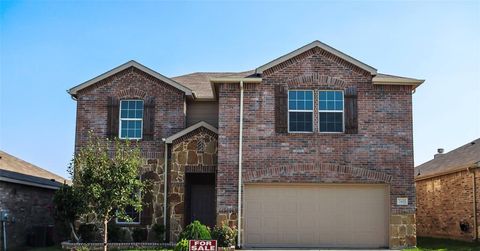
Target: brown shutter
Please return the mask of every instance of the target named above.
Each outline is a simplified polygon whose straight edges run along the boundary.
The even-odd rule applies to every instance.
[[[112,139],[116,137],[118,137],[119,129],[119,101],[117,98],[113,97],[108,97],[107,110],[107,138]]]
[[[144,107],[143,130],[143,139],[146,140],[153,140],[154,132],[154,127],[155,107],[155,101],[154,97],[149,97],[145,100]]]
[[[288,91],[286,86],[280,85],[275,85],[275,129],[277,133],[287,133],[288,131]]]
[[[345,90],[345,95],[344,99],[345,105],[345,133],[350,134],[354,134],[358,133],[358,120],[357,99],[357,91],[356,87],[350,87]]]
[[[143,225],[147,225],[147,226],[152,224],[153,212],[154,214],[153,207],[153,195],[151,191],[149,191],[143,196],[142,209],[142,210],[140,214],[140,224]]]
[[[140,214],[140,221],[141,225],[143,225],[147,226],[152,224],[152,220],[154,216],[154,208],[153,210],[154,197],[152,189],[154,183],[158,183],[160,180],[158,174],[153,171],[145,172],[142,176],[142,180],[147,181],[147,189],[146,187],[145,193],[142,200],[142,210]]]

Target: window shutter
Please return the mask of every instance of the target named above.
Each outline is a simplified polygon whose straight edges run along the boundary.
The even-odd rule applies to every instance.
[[[344,98],[345,106],[345,133],[350,134],[357,134],[358,132],[358,119],[357,98],[357,91],[356,87],[350,87],[345,90]]]
[[[154,132],[154,128],[155,108],[155,101],[154,97],[148,97],[145,101],[144,105],[144,109],[143,130],[143,139],[146,140],[153,140]]]
[[[107,138],[112,139],[116,137],[118,137],[119,129],[119,101],[117,98],[113,97],[108,97],[107,110]]]
[[[152,224],[153,212],[153,195],[151,191],[148,191],[143,197],[142,206],[142,210],[140,214],[140,224],[143,225],[147,226]]]
[[[280,85],[275,85],[275,129],[277,133],[287,133],[288,131],[288,91],[286,86]]]

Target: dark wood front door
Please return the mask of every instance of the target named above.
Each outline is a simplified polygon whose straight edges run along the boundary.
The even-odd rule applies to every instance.
[[[187,224],[197,220],[206,225],[212,227],[215,225],[216,212],[215,207],[215,178],[214,174],[188,174],[187,177],[188,204],[187,207]]]

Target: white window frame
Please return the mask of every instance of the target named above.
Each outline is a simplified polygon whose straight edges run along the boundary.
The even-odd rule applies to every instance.
[[[115,217],[115,220],[116,224],[120,224],[135,225],[141,224],[141,218],[142,212],[143,210],[138,212],[138,221],[133,221],[129,222],[121,220],[119,222],[119,218],[117,217]],[[141,199],[141,193],[139,190],[138,194]]]
[[[344,91],[342,90],[318,90],[318,131],[319,133],[332,134],[332,133],[335,134],[345,133],[345,98]],[[328,113],[342,113],[342,131],[340,132],[324,132],[320,131],[320,114],[321,112]],[[321,110],[320,107],[320,92],[341,92],[342,94],[342,110]]]
[[[292,89],[287,91],[287,111],[288,115],[287,122],[288,133],[313,133],[315,128],[314,124],[315,118],[314,120],[315,100],[315,94],[314,90],[308,89]],[[290,101],[290,91],[308,91],[312,92],[312,110],[290,110],[290,105],[289,107]],[[290,112],[311,112],[312,114],[312,131],[290,131]]]
[[[120,99],[119,112],[119,129],[118,136],[119,134],[119,139],[132,140],[141,140],[143,137],[143,126],[144,114],[145,104],[144,100],[140,99],[122,99],[121,101]],[[142,108],[143,114],[142,112],[142,117],[141,119],[135,118],[122,118],[121,114],[122,108],[122,102],[125,101],[142,101],[143,105]],[[122,132],[121,134],[122,128],[122,121],[141,121],[140,133],[140,137],[138,139],[137,137],[133,138],[126,137],[122,137]]]

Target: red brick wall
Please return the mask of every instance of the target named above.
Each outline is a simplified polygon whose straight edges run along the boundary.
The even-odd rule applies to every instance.
[[[135,68],[131,67],[80,91],[77,100],[76,148],[85,144],[88,136],[88,131],[93,130],[97,136],[107,137],[107,104],[109,95],[120,99],[137,98],[143,99],[149,96],[155,97],[155,113],[154,140],[148,141],[141,141],[141,147],[145,155],[151,158],[163,158],[163,152],[164,144],[161,138],[165,138],[185,128],[185,124],[184,103],[185,97],[184,93],[173,87]]]
[[[410,87],[400,86],[373,86],[369,73],[317,48],[304,53],[289,61],[264,72],[262,84],[248,84],[245,88],[243,165],[246,182],[310,182],[389,183],[391,187],[391,214],[415,213],[415,195],[413,179],[412,99]],[[301,133],[279,134],[275,132],[274,86],[279,84],[286,85],[290,88],[323,89],[344,89],[351,86],[356,86],[358,91],[358,104],[359,130],[358,134],[326,134],[318,133],[318,122],[314,123],[315,133]],[[218,196],[217,209],[220,213],[236,211],[237,200],[239,111],[239,84],[224,84],[219,86],[219,147],[217,189]],[[396,196],[409,198],[409,206],[395,206]],[[314,121],[318,120],[318,110],[314,110]]]
[[[473,196],[473,183],[472,178],[473,174],[465,170],[460,172],[455,173],[418,181],[416,182],[417,204],[417,232],[418,236],[424,236],[448,238],[464,240],[470,240],[474,237]],[[480,180],[480,171],[476,170],[477,209],[478,211],[480,204],[479,202],[480,198],[479,190]],[[470,225],[470,230],[466,232],[462,232],[459,225],[461,221],[465,221]],[[477,212],[477,224],[480,214],[480,212]]]

